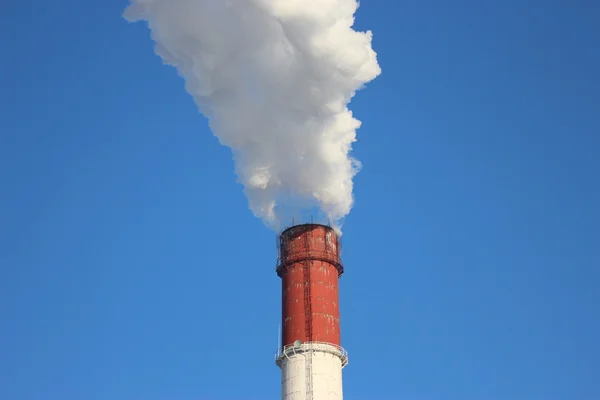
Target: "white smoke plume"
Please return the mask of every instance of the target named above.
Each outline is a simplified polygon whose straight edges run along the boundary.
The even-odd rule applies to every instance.
[[[371,45],[372,32],[356,32],[352,28],[358,4],[356,0],[131,0],[123,16],[130,21],[147,20],[158,54],[166,64],[173,65],[185,80],[185,87],[194,98],[199,109],[208,119],[211,128],[222,144],[231,148],[234,156],[237,176],[244,187],[251,211],[275,229],[290,207],[318,207],[334,224],[348,214],[353,204],[353,178],[360,168],[359,163],[349,155],[360,124],[346,107],[355,92],[381,72]]]

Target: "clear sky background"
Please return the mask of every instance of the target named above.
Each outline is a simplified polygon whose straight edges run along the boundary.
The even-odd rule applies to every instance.
[[[600,3],[590,0],[466,1],[416,0],[401,1],[365,0],[357,15],[357,28],[372,30],[383,73],[350,104],[363,123],[354,151],[365,167],[356,179],[356,205],[345,224],[343,241],[346,272],[341,281],[342,340],[351,357],[344,374],[345,400],[590,400],[600,398],[600,76]],[[279,398],[280,376],[274,361],[280,312],[280,282],[275,273],[275,235],[253,217],[234,175],[231,155],[210,133],[173,68],[161,65],[144,24],[129,24],[121,18],[126,0],[83,1],[1,0],[0,15],[0,400],[213,400]]]

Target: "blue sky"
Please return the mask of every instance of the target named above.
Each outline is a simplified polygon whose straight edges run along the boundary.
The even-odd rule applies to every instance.
[[[592,1],[462,1],[452,4],[438,0],[392,2],[369,0],[358,10],[357,28],[372,29],[383,74],[350,104],[363,123],[354,151],[365,167],[356,178],[356,204],[345,225],[343,241],[346,272],[341,281],[342,341],[351,357],[344,374],[345,399],[472,400],[584,400],[600,398],[599,294],[600,236],[600,100],[599,5]],[[280,282],[275,273],[275,235],[253,217],[235,177],[230,152],[214,139],[174,70],[155,57],[145,24],[128,24],[119,17],[127,1],[4,0],[0,5],[0,104],[0,398],[10,400],[98,400],[279,399],[280,375],[273,361],[280,313]]]

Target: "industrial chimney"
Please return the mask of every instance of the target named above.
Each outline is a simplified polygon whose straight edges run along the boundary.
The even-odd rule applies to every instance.
[[[282,347],[277,351],[276,364],[281,368],[282,378],[282,400],[339,400],[343,399],[342,388],[342,368],[348,364],[347,352],[340,346],[340,323],[338,285],[338,278],[343,274],[343,268],[340,258],[339,238],[332,228],[318,224],[306,224],[291,227],[282,232],[279,238],[277,265],[277,274],[282,280]]]

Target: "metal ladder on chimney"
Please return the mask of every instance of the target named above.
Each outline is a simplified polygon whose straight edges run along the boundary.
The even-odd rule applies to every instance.
[[[312,315],[311,292],[311,276],[310,271],[311,265],[310,254],[310,246],[312,239],[312,226],[309,230],[309,234],[305,235],[305,244],[306,257],[303,264],[304,290],[304,301],[305,323],[305,336],[308,343],[304,353],[305,357],[305,366],[306,400],[313,400],[312,360],[313,353],[312,346]]]

